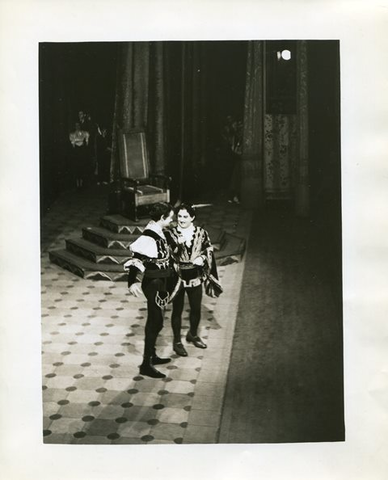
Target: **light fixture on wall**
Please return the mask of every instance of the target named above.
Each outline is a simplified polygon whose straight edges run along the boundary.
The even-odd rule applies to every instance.
[[[278,61],[282,59],[286,61],[289,61],[291,58],[291,51],[286,49],[285,50],[279,51],[277,51],[277,59]]]

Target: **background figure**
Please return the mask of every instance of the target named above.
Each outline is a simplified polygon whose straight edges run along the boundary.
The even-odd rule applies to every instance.
[[[241,120],[234,120],[232,124],[232,134],[230,137],[230,147],[232,154],[232,169],[230,177],[228,201],[231,203],[233,202],[239,204],[241,196],[241,163],[243,132],[243,124]]]
[[[88,179],[91,180],[97,166],[97,138],[100,133],[100,130],[98,125],[92,118],[91,114],[89,112],[85,112],[84,125],[85,130],[89,133],[88,160],[87,159],[88,166]]]
[[[218,149],[220,168],[223,172],[222,183],[226,186],[228,199],[229,202],[239,203],[240,197],[241,169],[242,139],[242,134],[243,130],[241,121],[236,120],[232,115],[227,115],[222,124],[220,136],[220,145]]]
[[[87,131],[86,119],[86,115],[84,111],[80,110],[79,112],[78,110],[78,123],[80,124],[80,128],[85,131]]]
[[[110,165],[112,148],[111,147],[111,140],[106,128],[102,127],[97,135],[96,140],[96,167],[97,185],[109,183],[110,173]]]
[[[198,335],[198,330],[201,318],[201,308],[203,291],[202,284],[211,278],[213,283],[218,286],[218,295],[222,292],[218,279],[212,246],[207,231],[202,228],[193,224],[195,217],[195,210],[191,205],[183,204],[176,208],[178,225],[165,233],[172,248],[175,261],[177,265],[179,278],[173,301],[173,309],[171,318],[173,334],[173,349],[179,356],[187,356],[187,352],[181,341],[181,327],[185,293],[187,293],[190,306],[190,312],[189,317],[190,327],[186,337],[186,341],[192,343],[198,348],[207,348],[207,346]]]
[[[227,115],[223,121],[221,127],[219,137],[219,146],[218,150],[219,160],[219,170],[222,174],[221,180],[224,188],[228,188],[233,167],[233,157],[232,153],[231,146],[233,142],[233,118],[231,115]]]
[[[72,147],[72,152],[71,159],[72,169],[71,167],[73,178],[75,179],[76,187],[79,188],[83,187],[88,171],[88,155],[89,133],[81,129],[79,121],[75,125],[75,130],[70,133],[69,137]]]

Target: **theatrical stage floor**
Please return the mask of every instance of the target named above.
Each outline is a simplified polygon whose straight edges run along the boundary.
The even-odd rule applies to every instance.
[[[204,296],[200,333],[209,348],[203,351],[187,344],[188,357],[178,357],[172,350],[172,334],[170,326],[170,310],[166,312],[165,326],[158,340],[158,353],[162,356],[172,356],[172,362],[162,370],[167,374],[167,379],[157,380],[139,376],[138,369],[142,357],[146,303],[144,299],[130,296],[125,282],[95,281],[83,279],[49,262],[48,251],[64,247],[65,238],[80,237],[82,227],[98,224],[99,218],[106,213],[107,190],[95,187],[84,192],[63,194],[42,220],[42,237],[41,276],[42,290],[43,434],[45,443],[114,444],[146,444],[217,443],[226,381],[244,263],[235,263],[218,268],[224,291],[223,295],[217,300]],[[205,214],[207,223],[247,239],[250,226],[251,213],[221,200],[215,203]],[[183,321],[183,336],[188,328],[188,316]]]
[[[207,223],[248,239],[248,249],[242,261],[218,268],[225,293],[215,300],[205,296],[202,310],[201,335],[209,346],[205,351],[187,344],[189,356],[185,358],[174,355],[171,347],[172,335],[169,319],[170,311],[166,313],[165,326],[158,341],[160,355],[172,357],[172,362],[164,370],[167,379],[156,380],[140,376],[137,369],[141,361],[146,305],[144,299],[129,296],[125,282],[84,280],[49,262],[48,250],[63,248],[65,238],[79,237],[82,227],[95,224],[106,211],[107,191],[96,189],[63,195],[42,219],[42,297],[43,437],[45,443],[90,444],[156,444],[305,442],[342,440],[344,436],[342,378],[342,322],[338,295],[322,244],[308,221],[297,220],[285,212],[273,212],[266,216],[217,199],[207,211]],[[187,315],[184,322],[184,334],[188,326]]]

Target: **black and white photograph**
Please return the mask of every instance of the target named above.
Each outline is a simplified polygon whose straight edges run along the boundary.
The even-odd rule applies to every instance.
[[[14,158],[9,172],[2,161],[2,237],[2,266],[5,365],[1,409],[6,479],[76,479],[255,478],[262,468],[263,477],[278,479],[336,478],[383,479],[388,467],[382,458],[388,385],[383,354],[387,332],[382,313],[385,249],[382,240],[385,227],[382,187],[387,171],[381,161],[385,142],[380,132],[386,115],[376,93],[385,82],[379,77],[381,45],[373,49],[372,37],[386,43],[380,29],[386,12],[358,1],[349,10],[345,1],[296,11],[228,1],[213,8],[203,2],[189,11],[171,1],[157,10],[153,1],[126,5],[84,2],[77,7],[66,2],[51,9],[38,0],[6,27],[1,55],[10,66],[1,90],[5,107],[4,159]],[[7,1],[0,8],[13,19]]]
[[[40,168],[41,176],[43,441],[50,443],[100,444],[265,443],[344,441],[345,435],[343,406],[340,131],[340,41],[253,40],[201,42],[44,43],[39,46],[40,76]]]

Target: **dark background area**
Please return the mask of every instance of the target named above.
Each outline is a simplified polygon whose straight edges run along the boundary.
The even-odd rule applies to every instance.
[[[166,173],[174,179],[171,188],[173,198],[177,196],[183,157],[183,180],[187,197],[225,188],[220,181],[220,174],[224,166],[217,151],[222,123],[227,114],[243,119],[248,41],[205,41],[201,42],[163,42],[166,53],[164,66],[166,87],[165,120],[168,137],[166,144]],[[78,110],[89,111],[94,121],[112,131],[115,99],[119,43],[92,42],[88,43],[40,43],[39,67],[40,133],[40,183],[42,216],[62,192],[72,187],[67,174],[70,148],[69,133],[73,130]],[[308,106],[310,203],[310,217],[332,248],[333,255],[338,260],[341,255],[341,198],[339,41],[308,41],[308,75],[309,89]],[[267,100],[284,97],[285,112],[295,106],[295,54],[289,62],[279,62],[285,72],[274,68],[272,54],[267,60]],[[266,52],[273,52],[287,47],[296,52],[294,41],[266,41]],[[184,133],[182,129],[182,87],[184,91]]]
[[[341,278],[342,255],[341,214],[341,159],[340,136],[340,82],[339,41],[308,41],[309,108],[308,112],[309,124],[309,161],[311,218],[320,232],[331,254],[328,264],[338,271],[333,272],[337,278]],[[339,281],[339,288],[337,292],[341,293],[341,281]]]
[[[266,43],[266,113],[271,114],[296,114],[297,110],[297,80],[296,41],[271,41]],[[286,61],[278,61],[276,53],[284,50],[289,50],[291,53],[291,58]]]
[[[111,127],[112,123],[114,106],[116,62],[117,45],[113,43],[40,43],[39,60],[40,140],[40,171],[41,213],[45,212],[61,192],[69,188],[69,179],[67,175],[67,165],[69,161],[69,151],[70,147],[69,134],[74,128],[74,124],[78,118],[78,111],[82,110],[90,113],[94,121]]]
[[[39,65],[40,103],[40,150],[41,214],[45,212],[60,193],[71,186],[66,172],[69,156],[69,134],[72,130],[79,110],[89,112],[95,122],[112,130],[115,98],[118,52],[118,43],[44,43],[40,45]],[[222,120],[229,113],[242,118],[244,96],[247,42],[201,42],[202,62],[206,70],[203,83],[201,121],[206,121],[206,136],[203,140],[204,171],[193,174],[191,157],[199,147],[191,139],[193,130],[199,127],[194,124],[196,100],[191,94],[195,77],[194,42],[185,42],[185,68],[184,72],[185,86],[185,175],[187,187],[196,190],[201,183],[203,190],[212,184],[218,168],[214,152],[218,142]],[[168,85],[166,102],[167,120],[169,136],[167,155],[168,174],[174,178],[178,177],[181,154],[182,120],[182,42],[164,42],[168,51],[165,62],[165,80]]]

